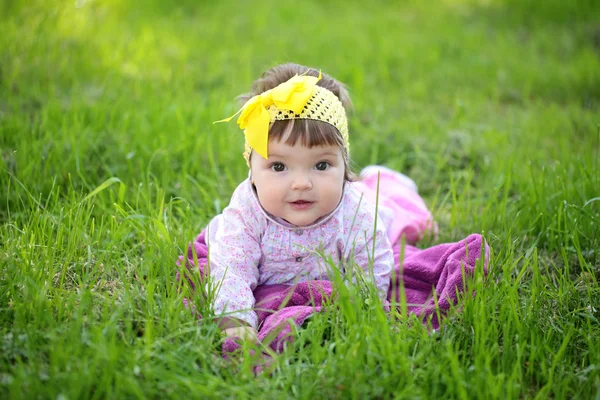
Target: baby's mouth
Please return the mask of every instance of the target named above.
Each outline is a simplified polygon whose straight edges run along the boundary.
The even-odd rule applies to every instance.
[[[294,207],[292,208],[298,209],[300,210],[309,208],[313,203],[314,202],[303,200],[297,200],[289,203]]]

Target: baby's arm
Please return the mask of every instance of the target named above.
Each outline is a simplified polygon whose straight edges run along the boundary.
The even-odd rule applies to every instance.
[[[367,217],[356,222],[360,224],[358,231],[359,232],[354,239],[354,261],[365,273],[367,277],[372,277],[373,281],[377,288],[382,301],[386,302],[390,281],[391,273],[394,266],[394,258],[392,248],[381,220],[377,218],[377,226],[374,235],[374,230],[375,220],[371,217]],[[370,264],[372,259],[372,272]]]
[[[223,332],[227,337],[234,338],[236,337],[244,340],[257,341],[257,331],[253,327],[246,325],[244,321],[234,318],[223,317],[220,322],[219,326]]]
[[[214,305],[214,310],[217,315],[223,315],[220,324],[221,328],[229,335],[231,329],[238,331],[242,328],[250,328],[255,332],[257,325],[257,316],[253,309],[255,302],[253,291],[257,284],[259,276],[258,266],[262,255],[260,243],[260,228],[261,224],[256,215],[234,194],[230,205],[224,210],[222,215],[210,225],[214,232],[209,232],[210,238],[209,245],[210,275],[215,292]]]

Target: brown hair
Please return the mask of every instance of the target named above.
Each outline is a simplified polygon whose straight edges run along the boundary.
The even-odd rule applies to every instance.
[[[269,140],[281,141],[284,136],[289,135],[284,144],[293,145],[299,141],[304,146],[311,148],[316,146],[337,145],[342,151],[345,169],[344,180],[353,181],[357,179],[350,167],[349,155],[341,133],[332,125],[323,121],[307,119],[290,119],[288,120],[276,120],[271,126],[269,132]],[[252,97],[273,88],[297,75],[305,74],[311,76],[319,76],[319,70],[292,63],[287,63],[279,65],[268,70],[257,80],[252,85],[250,92],[237,97],[243,104]],[[339,98],[347,112],[353,107],[345,85],[328,75],[323,73],[317,85],[327,89],[333,93]]]

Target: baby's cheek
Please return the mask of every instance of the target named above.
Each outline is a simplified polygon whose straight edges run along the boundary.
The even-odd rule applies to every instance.
[[[328,194],[328,199],[329,197],[331,203],[334,203],[334,208],[338,204],[342,197],[343,190],[342,186],[337,184],[337,182],[335,182],[328,186],[329,193]]]
[[[271,192],[267,191],[258,196],[262,207],[268,212],[272,214],[276,214],[277,206],[276,197],[273,192]]]

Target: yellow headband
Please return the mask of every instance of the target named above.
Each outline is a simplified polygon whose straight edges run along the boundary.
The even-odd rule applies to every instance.
[[[303,75],[296,75],[287,81],[270,90],[249,99],[239,111],[231,117],[216,122],[228,122],[241,112],[237,122],[244,131],[246,142],[244,156],[249,162],[249,156],[252,149],[264,158],[268,160],[268,134],[270,126],[275,120],[298,119],[311,119],[326,122],[337,128],[340,132],[347,150],[349,151],[348,130],[345,110],[339,98],[329,90],[316,85],[321,78],[321,72],[318,77]]]

